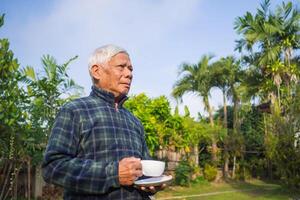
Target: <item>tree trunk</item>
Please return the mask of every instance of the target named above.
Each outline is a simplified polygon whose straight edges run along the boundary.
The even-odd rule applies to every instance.
[[[8,191],[7,186],[8,182],[11,176],[12,162],[11,160],[8,160],[8,163],[5,168],[7,168],[3,171],[5,172],[4,175],[4,184],[1,186],[3,187],[0,195],[0,199],[3,200],[1,199],[6,199],[7,193],[7,189]]]
[[[215,136],[213,136],[212,141],[212,160],[215,166],[217,163],[217,142],[215,138]]]
[[[16,170],[15,171],[15,182],[14,193],[13,198],[16,200],[17,199],[18,189],[18,182],[19,168]]]
[[[213,128],[214,126],[214,122],[213,118],[212,109],[209,103],[209,101],[208,96],[204,96],[203,98],[205,106],[205,107],[207,110],[209,114],[209,118],[211,127]],[[217,142],[215,132],[212,136],[212,160],[215,165],[217,161]]]
[[[225,179],[227,179],[229,175],[229,156],[227,155],[225,156],[224,167],[224,175]]]
[[[238,121],[237,123],[238,119],[238,104],[237,100],[234,100],[233,113],[233,130],[236,134],[238,132],[237,127]]]
[[[7,172],[6,172],[8,168],[9,163],[7,162],[3,162],[3,165],[0,166],[3,168],[3,173],[2,171],[3,175],[3,179],[0,179],[0,185],[2,186],[0,196],[0,200],[2,200],[2,198],[4,194],[2,193],[4,193],[7,177]]]
[[[223,124],[224,128],[227,128],[227,123],[228,125],[227,118],[227,100],[226,95],[227,97],[226,92],[224,89],[223,94],[223,105],[224,119]]]
[[[212,109],[210,106],[210,104],[208,109],[210,110],[208,110],[209,114],[209,118],[211,126],[212,127],[214,127],[214,122],[213,118]]]
[[[28,185],[26,186],[28,186],[27,191],[28,189],[28,200],[32,199],[31,198],[31,162],[30,158],[28,158],[27,165],[28,165],[27,168],[28,181]]]
[[[268,161],[268,178],[271,180],[273,180],[273,173],[272,162],[269,158]]]
[[[233,180],[235,178],[236,164],[236,156],[234,156],[233,159],[233,165],[232,176]]]
[[[195,159],[195,163],[197,167],[199,164],[199,153],[198,144],[195,144],[193,150],[194,155]]]
[[[5,195],[4,196],[3,200],[7,199],[10,193],[12,195],[14,194],[12,193],[15,179],[14,174],[15,171],[13,170],[16,166],[17,164],[15,160],[10,160],[11,162],[10,161],[11,165],[11,170],[8,175],[9,179],[10,179],[9,186],[7,190]]]
[[[233,96],[233,104],[234,102],[233,109],[233,129],[234,133],[238,133],[239,132],[238,129],[239,131],[238,124],[238,108],[239,100],[238,95],[234,87],[234,85],[231,86],[231,87],[233,91],[232,90]]]
[[[224,146],[224,165],[223,170],[224,174],[224,178],[227,179],[229,174],[229,155],[227,145],[225,141]]]
[[[35,171],[34,174],[35,176],[33,177],[35,177],[33,181],[31,182],[35,182],[32,185],[33,193],[32,195],[34,199],[39,199],[37,198],[42,197],[43,189],[43,185],[44,187],[45,183],[42,177],[41,166],[39,165],[32,169],[36,170]],[[161,150],[160,150],[161,152],[163,151]],[[162,158],[164,158],[163,155]]]
[[[281,107],[281,99],[280,90],[280,86],[281,85],[277,86],[277,96],[279,107],[280,109]]]
[[[227,145],[228,145],[226,141],[224,143],[224,169],[223,167],[224,175],[225,179],[228,178],[229,170],[229,156],[228,149]],[[226,130],[227,128],[227,123],[228,125],[227,118],[227,105],[226,90],[223,90],[223,106],[224,118],[223,125]]]

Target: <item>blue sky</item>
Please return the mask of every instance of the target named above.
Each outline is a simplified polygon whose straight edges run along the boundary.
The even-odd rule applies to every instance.
[[[19,61],[21,67],[32,66],[39,71],[41,67],[41,56],[47,54],[54,56],[60,65],[73,56],[78,55],[78,59],[71,63],[69,70],[69,74],[77,83],[85,88],[85,95],[89,95],[91,83],[87,68],[87,61],[90,54],[95,48],[110,43],[120,45],[129,51],[134,68],[134,78],[130,94],[146,93],[149,97],[168,96],[173,108],[176,103],[170,96],[174,84],[177,79],[178,66],[183,62],[194,63],[198,62],[201,56],[209,53],[215,55],[215,59],[230,55],[239,55],[234,51],[235,41],[239,37],[233,29],[235,18],[243,15],[248,11],[255,12],[261,1],[255,0],[158,0],[55,0],[48,1],[43,0],[1,0],[0,7],[0,13],[5,13],[5,24],[0,30],[0,38],[4,37],[9,39],[11,47]],[[179,110],[183,110],[183,105],[188,105],[192,115],[196,117],[198,112],[204,114],[202,99],[194,95],[185,95]],[[211,102],[216,110],[222,103],[222,98],[219,90],[213,89],[211,93]],[[274,6],[282,2],[281,0],[274,0],[270,2]],[[299,4],[299,0],[292,0],[295,4]]]

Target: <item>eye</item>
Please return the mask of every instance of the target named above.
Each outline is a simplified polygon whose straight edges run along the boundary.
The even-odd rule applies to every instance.
[[[117,69],[121,71],[124,70],[125,66],[126,65],[117,65]]]
[[[130,65],[131,66],[123,65],[117,65],[116,68],[120,71],[122,71],[126,68],[132,72],[133,71],[133,67]]]
[[[128,69],[132,72],[133,71],[133,67],[132,66],[128,66]]]

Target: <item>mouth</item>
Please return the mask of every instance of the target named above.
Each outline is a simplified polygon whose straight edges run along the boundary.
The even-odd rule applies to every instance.
[[[124,87],[130,88],[130,85],[132,84],[128,83],[121,83],[121,85],[126,86]]]

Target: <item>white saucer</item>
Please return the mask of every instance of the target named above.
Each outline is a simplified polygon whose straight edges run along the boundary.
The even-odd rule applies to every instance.
[[[157,177],[153,177],[139,180],[135,181],[134,184],[140,186],[152,186],[163,185],[161,184],[169,182],[174,178],[170,175],[164,175]]]

